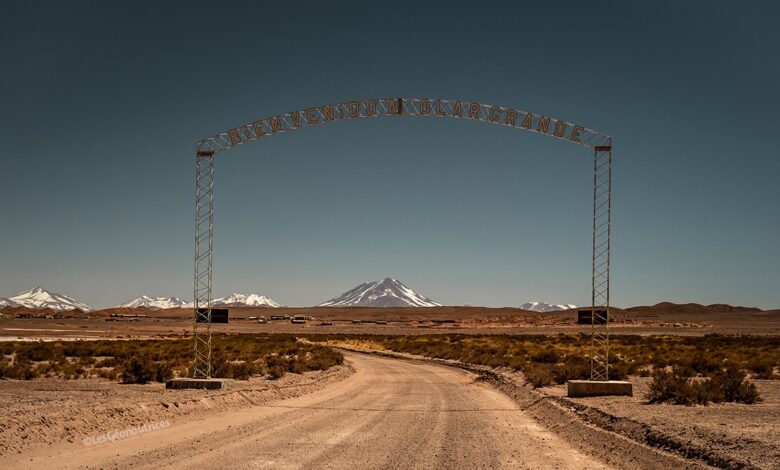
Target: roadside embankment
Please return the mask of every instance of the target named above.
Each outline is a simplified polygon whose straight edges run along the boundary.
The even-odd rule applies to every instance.
[[[349,377],[355,370],[346,364],[323,371],[312,371],[301,374],[286,374],[278,380],[256,378],[246,381],[236,381],[231,389],[219,391],[195,390],[166,390],[163,384],[125,385],[106,380],[96,379],[61,380],[57,379],[0,380],[0,421],[4,422],[0,429],[0,468],[4,459],[35,448],[68,443],[78,443],[84,439],[151,423],[187,420],[212,413],[238,409],[277,400],[310,394]]]

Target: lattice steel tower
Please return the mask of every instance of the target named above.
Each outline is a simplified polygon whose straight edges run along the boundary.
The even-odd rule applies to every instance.
[[[215,159],[213,151],[199,151],[196,155],[196,191],[195,238],[194,293],[194,307],[195,311],[194,330],[194,360],[190,375],[194,378],[211,378],[211,313],[212,291],[213,243],[214,185]]]
[[[609,329],[610,275],[611,211],[611,145],[594,147],[593,237],[592,288],[592,311],[591,316],[592,332],[591,380],[609,380]]]

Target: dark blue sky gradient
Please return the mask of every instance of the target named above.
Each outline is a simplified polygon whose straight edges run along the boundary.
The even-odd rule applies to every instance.
[[[278,2],[274,4],[213,2],[4,2],[0,23],[0,129],[3,176],[3,228],[0,232],[0,296],[41,284],[101,308],[144,294],[192,297],[194,142],[245,122],[301,108],[353,99],[391,96],[459,98],[514,107],[556,117],[609,133],[614,137],[613,304],[623,306],[669,301],[780,307],[780,198],[778,140],[780,9],[775,2],[502,2]],[[392,276],[444,304],[517,305],[532,299],[587,304],[590,296],[592,156],[587,149],[519,130],[455,120],[381,118],[343,122],[276,136],[217,156],[215,294],[257,291],[289,305],[311,305],[334,296],[363,281]]]

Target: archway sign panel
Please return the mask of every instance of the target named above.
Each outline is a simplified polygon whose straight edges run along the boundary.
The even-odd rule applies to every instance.
[[[559,119],[514,108],[487,104],[479,102],[436,98],[380,98],[357,100],[302,109],[272,116],[239,126],[197,142],[196,164],[195,264],[194,275],[194,301],[195,305],[193,378],[211,377],[211,326],[213,246],[214,180],[215,155],[231,148],[278,134],[330,122],[385,116],[423,116],[471,120],[515,128],[544,135],[593,149],[594,153],[593,180],[593,227],[591,333],[591,380],[609,380],[609,288],[611,221],[612,140],[609,135]]]
[[[315,125],[338,121],[385,116],[425,116],[472,120],[501,125],[538,133],[592,148],[611,145],[611,138],[606,134],[558,119],[511,108],[470,101],[452,100],[436,98],[383,98],[350,101],[336,104],[330,104],[298,110],[247,123],[198,142],[198,151],[217,153],[248,142],[268,137],[278,133],[287,132]]]

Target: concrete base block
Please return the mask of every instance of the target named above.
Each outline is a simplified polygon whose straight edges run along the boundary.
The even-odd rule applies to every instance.
[[[166,381],[166,389],[203,389],[216,390],[229,388],[233,381],[232,379],[214,378],[205,379],[205,378],[178,378],[174,379],[170,379]]]
[[[612,396],[616,395],[629,396],[633,396],[632,383],[625,381],[601,381],[579,380],[572,380],[567,382],[568,390],[568,397],[582,397],[605,396]]]

